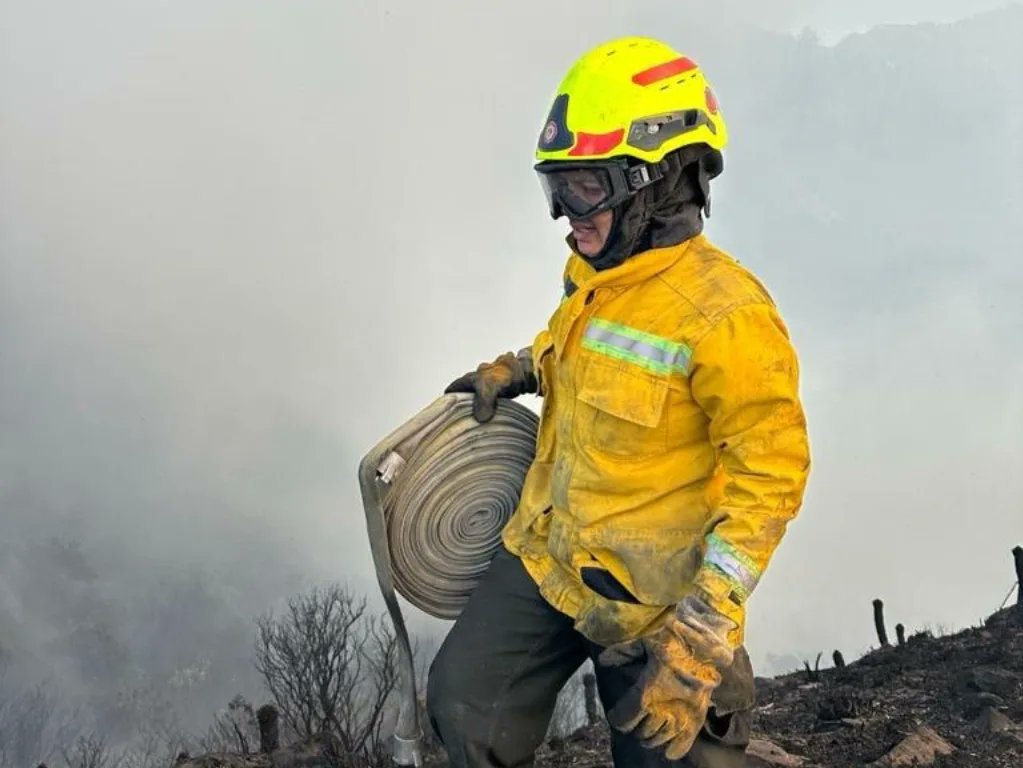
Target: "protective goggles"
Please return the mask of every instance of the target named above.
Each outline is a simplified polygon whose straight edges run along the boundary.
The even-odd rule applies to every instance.
[[[553,219],[564,215],[577,220],[587,219],[603,211],[611,209],[623,202],[643,188],[662,178],[662,173],[656,165],[645,163],[631,164],[624,156],[596,161],[544,162],[535,166]]]

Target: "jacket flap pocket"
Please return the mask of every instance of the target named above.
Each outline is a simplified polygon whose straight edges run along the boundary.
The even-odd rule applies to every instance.
[[[579,400],[599,410],[621,419],[646,427],[655,427],[660,423],[669,389],[667,376],[655,374],[624,362],[606,361],[596,356],[587,356],[588,360],[583,369],[577,396]]]

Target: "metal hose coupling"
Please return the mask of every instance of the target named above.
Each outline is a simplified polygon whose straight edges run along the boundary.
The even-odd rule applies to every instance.
[[[441,619],[456,619],[500,544],[501,531],[517,505],[527,471],[535,454],[538,418],[531,410],[510,400],[501,400],[493,420],[481,425],[472,416],[473,394],[443,395],[379,443],[360,461],[359,478],[376,576],[397,636],[400,663],[399,706],[391,758],[396,765],[422,766],[423,761],[413,651],[395,591],[424,612]]]

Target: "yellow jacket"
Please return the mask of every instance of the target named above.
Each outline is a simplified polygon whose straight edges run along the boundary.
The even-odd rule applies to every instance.
[[[565,270],[566,285],[572,287],[531,349],[544,398],[535,459],[528,473],[519,506],[503,532],[505,546],[520,557],[550,604],[576,619],[576,628],[596,643],[606,645],[634,638],[652,629],[683,596],[698,587],[739,626],[729,639],[737,646],[743,639],[745,602],[801,504],[810,464],[805,420],[798,393],[798,362],[786,329],[768,292],[750,272],[701,235],[676,246],[646,251],[609,270],[597,272],[577,255],[571,256]],[[613,577],[628,593],[611,600],[583,583],[582,573],[588,569]]]

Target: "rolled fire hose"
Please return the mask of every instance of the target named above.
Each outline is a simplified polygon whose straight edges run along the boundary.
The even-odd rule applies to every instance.
[[[517,505],[526,473],[534,457],[538,418],[531,410],[510,400],[501,400],[492,421],[480,425],[472,416],[472,394],[451,394],[439,398],[373,448],[360,462],[359,476],[369,538],[378,582],[395,629],[400,659],[399,706],[392,749],[393,763],[420,767],[423,761],[413,653],[395,590],[415,606],[436,618],[455,619],[499,546],[501,531]]]

